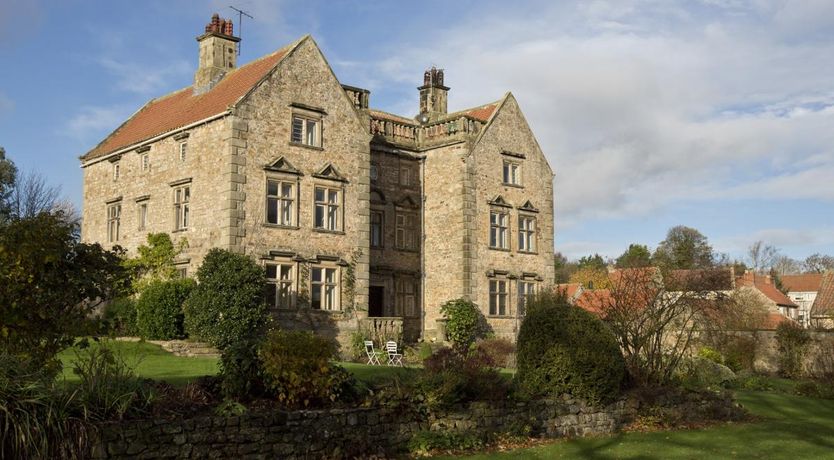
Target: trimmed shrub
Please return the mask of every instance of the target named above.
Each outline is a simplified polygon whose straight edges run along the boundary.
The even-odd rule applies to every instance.
[[[102,317],[106,325],[108,333],[118,337],[131,336],[135,336],[139,334],[136,322],[136,301],[128,297],[123,297],[114,300],[107,304],[103,310]]]
[[[467,300],[461,299],[449,300],[441,306],[440,312],[446,320],[446,332],[447,338],[454,346],[460,350],[467,350],[477,339],[485,336],[488,330],[488,327],[484,317],[477,305]]]
[[[136,304],[136,326],[141,337],[153,340],[167,340],[185,338],[183,304],[195,286],[195,282],[190,279],[178,279],[167,281],[152,281],[144,287]]]
[[[272,391],[280,403],[288,408],[311,407],[319,407],[335,401],[354,385],[353,376],[343,368],[332,363],[337,355],[337,347],[335,343],[306,331],[283,331],[277,330],[269,333],[259,351],[268,390]]]
[[[803,372],[803,361],[811,343],[811,338],[807,330],[793,322],[786,321],[779,323],[776,329],[776,338],[778,346],[779,355],[778,359],[780,375],[789,378],[798,378],[802,376]]]
[[[527,301],[532,305],[520,328],[517,345],[517,360],[518,370],[516,377],[520,389],[531,396],[555,397],[565,393],[584,399],[592,404],[609,402],[619,396],[626,372],[624,361],[615,337],[599,319],[590,313],[566,302],[563,297],[541,296]]]
[[[221,350],[246,337],[259,334],[269,322],[268,310],[263,298],[265,282],[263,269],[247,256],[216,248],[210,250],[197,272],[198,285],[193,290],[184,304],[185,330],[191,336],[205,341]]]
[[[426,396],[426,403],[432,407],[443,407],[463,402],[482,400],[496,400],[506,398],[510,390],[509,381],[501,376],[489,356],[482,350],[475,349],[468,353],[461,353],[455,349],[447,348],[440,348],[424,361],[424,370],[419,379],[418,386]]]
[[[236,399],[246,399],[265,395],[265,380],[263,366],[257,351],[261,345],[262,339],[247,339],[234,343],[222,351],[219,376],[221,380],[221,390],[224,397]]]
[[[514,364],[514,356],[516,352],[516,345],[506,339],[500,338],[481,339],[475,343],[475,348],[486,354],[497,367],[506,368]]]

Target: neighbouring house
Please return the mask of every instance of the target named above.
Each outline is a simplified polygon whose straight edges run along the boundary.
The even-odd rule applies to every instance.
[[[805,327],[811,326],[811,309],[820,289],[823,277],[822,273],[806,273],[808,274],[784,275],[780,277],[783,287],[788,291],[787,294],[792,301],[798,305],[798,316],[797,320]]]
[[[424,73],[415,98],[416,117],[401,116],[369,108],[370,91],[340,83],[313,38],[309,36],[239,67],[232,22],[215,15],[198,38],[199,62],[193,85],[150,101],[80,159],[84,177],[82,240],[135,251],[150,232],[166,232],[189,243],[177,262],[182,274],[192,275],[210,248],[222,248],[250,255],[262,265],[270,284],[267,299],[282,327],[313,330],[342,339],[359,327],[400,330],[407,340],[437,337],[441,303],[461,297],[477,302],[498,336],[515,337],[525,298],[553,280],[553,172],[512,93],[508,93],[496,101],[450,114],[443,70],[432,68]]]
[[[799,306],[791,300],[774,285],[771,276],[767,275],[760,275],[749,271],[740,276],[736,277],[736,289],[750,290],[756,293],[768,307],[769,313],[779,313],[792,320],[797,321]]]
[[[822,277],[820,287],[810,311],[811,325],[813,327],[823,329],[834,329],[834,271],[828,271]]]

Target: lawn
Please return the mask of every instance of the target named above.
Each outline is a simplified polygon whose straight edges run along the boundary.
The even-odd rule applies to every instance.
[[[645,433],[629,433],[612,436],[558,441],[533,448],[499,453],[487,453],[464,457],[474,459],[587,459],[598,460],[631,459],[637,460],[670,459],[834,459],[834,401],[820,400],[776,392],[738,391],[738,400],[754,414],[761,417],[761,421],[739,424],[724,424],[707,429]]]
[[[217,374],[218,368],[218,358],[201,358],[179,357],[163,350],[160,346],[144,342],[128,342],[107,340],[106,344],[122,357],[129,366],[133,367],[138,375],[144,377],[156,380],[163,380],[174,385],[183,385],[200,376]],[[72,373],[72,364],[79,350],[70,347],[59,355],[64,367],[64,375],[69,383],[78,381],[78,377]],[[101,346],[92,342],[91,347]]]

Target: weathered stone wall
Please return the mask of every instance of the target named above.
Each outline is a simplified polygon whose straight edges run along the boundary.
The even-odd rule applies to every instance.
[[[362,317],[367,309],[368,277],[368,220],[370,136],[365,125],[313,41],[309,38],[304,40],[250,96],[237,112],[245,139],[246,165],[240,189],[243,194],[241,230],[243,251],[264,262],[273,261],[294,265],[293,289],[296,294],[296,312],[280,312],[278,318],[286,327],[312,329],[324,335],[338,336],[344,342],[350,329],[355,329],[355,313]],[[340,274],[340,312],[309,311],[310,269],[314,263],[336,268]],[[295,184],[295,221],[292,227],[281,227],[266,223],[266,178],[285,180]],[[314,189],[316,185],[341,190],[340,230],[335,232],[314,229]],[[321,147],[311,147],[290,142],[292,115],[299,112],[321,115]],[[282,157],[298,174],[294,174],[264,169]],[[329,164],[335,169],[331,178],[317,176]]]
[[[633,409],[622,400],[603,408],[594,408],[566,395],[558,400],[525,402],[504,401],[471,403],[448,410],[427,413],[391,408],[373,408],[341,410],[251,413],[238,417],[205,416],[181,419],[108,423],[100,426],[100,441],[95,444],[92,458],[344,458],[373,455],[389,456],[403,450],[408,440],[418,431],[469,432],[490,435],[528,427],[533,435],[546,437],[578,436],[613,433]]]
[[[518,281],[522,280],[536,283],[539,288],[552,285],[554,279],[553,258],[553,173],[547,161],[514,98],[509,95],[482,135],[468,160],[472,170],[474,217],[472,234],[473,268],[471,272],[472,300],[480,305],[485,315],[489,315],[489,279],[506,279],[509,294],[506,316],[488,316],[488,321],[498,335],[514,339],[520,322],[516,316],[518,301]],[[490,212],[493,208],[509,215],[508,250],[490,248]],[[535,217],[535,251],[521,252],[519,246],[519,215]],[[503,184],[503,165],[506,160],[515,163],[521,167],[521,186]],[[489,204],[500,195],[508,207],[499,207]],[[528,202],[535,210],[520,209]],[[524,155],[523,159],[513,155]]]
[[[228,246],[221,240],[217,216],[219,197],[227,187],[222,179],[221,173],[224,169],[224,159],[220,153],[228,149],[227,142],[231,132],[230,123],[227,117],[185,131],[187,138],[176,140],[176,133],[149,144],[150,150],[136,149],[125,152],[118,161],[120,171],[118,180],[113,179],[113,163],[107,159],[94,161],[83,169],[84,181],[82,240],[86,242],[98,242],[109,248],[107,212],[108,202],[121,197],[120,239],[114,243],[126,248],[133,256],[137,247],[146,243],[147,233],[168,232],[175,242],[186,238],[188,246],[181,256],[192,274],[210,248]],[[190,179],[189,227],[175,232],[174,188],[169,184]],[[139,203],[145,203],[148,207],[145,229],[139,230]],[[180,160],[179,145],[187,141],[187,150],[185,161]],[[142,171],[141,157],[148,154],[149,168]]]

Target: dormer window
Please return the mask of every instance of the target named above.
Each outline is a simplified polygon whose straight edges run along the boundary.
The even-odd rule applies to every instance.
[[[317,147],[321,147],[321,120],[312,118],[303,117],[298,115],[294,115],[292,121],[291,142],[303,145]]]
[[[521,186],[521,166],[519,163],[505,160],[503,163],[503,183],[507,185]]]

